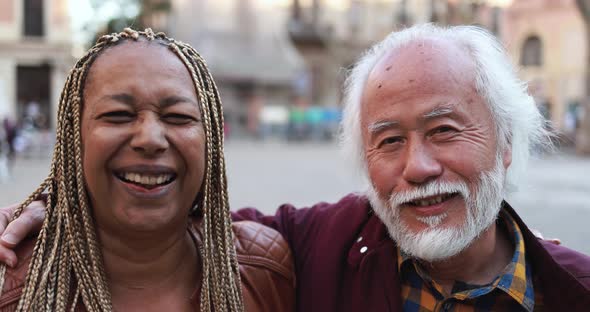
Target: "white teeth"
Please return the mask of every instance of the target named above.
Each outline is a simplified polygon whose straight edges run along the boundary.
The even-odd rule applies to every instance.
[[[135,176],[133,173],[126,173],[123,175],[124,179],[125,179],[129,181],[134,181],[135,179],[134,175]]]
[[[427,200],[416,200],[412,202],[414,205],[423,206],[428,206],[438,204],[442,202],[446,197],[443,195]]]
[[[155,176],[151,175],[144,175],[136,173],[125,173],[120,176],[128,181],[145,185],[158,185],[168,181],[172,178],[172,174],[163,174]]]
[[[431,204],[437,204],[442,202],[442,196],[439,196],[437,197],[432,200],[431,199]]]

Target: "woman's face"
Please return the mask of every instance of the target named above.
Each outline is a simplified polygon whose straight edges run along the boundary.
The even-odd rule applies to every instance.
[[[205,168],[205,137],[196,93],[190,74],[179,58],[166,47],[155,42],[129,41],[105,50],[97,59],[90,69],[84,90],[83,109],[81,129],[83,146],[83,164],[85,179],[97,226],[102,231],[146,232],[177,229],[186,219],[202,184]]]

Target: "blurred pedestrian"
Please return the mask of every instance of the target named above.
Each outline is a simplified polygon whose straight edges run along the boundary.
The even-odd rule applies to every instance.
[[[5,183],[9,181],[10,175],[8,165],[8,161],[9,145],[4,127],[0,127],[0,183]]]
[[[305,109],[299,106],[295,106],[290,108],[289,114],[288,139],[295,141],[301,141],[307,139],[307,126],[305,122]]]
[[[28,102],[26,106],[26,109],[24,119],[26,124],[32,128],[36,128],[37,124],[37,120],[41,115],[41,111],[39,102],[35,100],[31,100],[33,101]]]
[[[4,118],[2,127],[5,133],[7,144],[8,144],[7,148],[7,166],[10,173],[14,165],[16,154],[16,141],[18,134],[18,130],[19,130],[17,122],[12,118],[8,116]]]

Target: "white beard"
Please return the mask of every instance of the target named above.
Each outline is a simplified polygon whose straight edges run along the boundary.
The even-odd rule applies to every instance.
[[[367,195],[376,214],[386,226],[390,235],[403,252],[413,257],[429,262],[441,261],[453,257],[465,249],[485,231],[496,219],[500,209],[504,195],[505,172],[501,156],[497,155],[495,167],[491,171],[482,173],[473,190],[474,197],[466,182],[462,181],[454,182],[442,182],[434,181],[410,190],[392,194],[388,202],[382,201],[372,185],[368,191]],[[412,232],[401,218],[399,205],[417,199],[436,195],[442,193],[459,193],[465,201],[466,212],[464,224],[456,227],[444,227],[439,225],[448,217],[446,213],[433,216],[416,218],[429,227],[417,233]]]

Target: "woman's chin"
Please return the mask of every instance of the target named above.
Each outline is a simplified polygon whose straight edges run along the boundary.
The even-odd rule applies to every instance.
[[[186,224],[186,221],[180,219],[178,213],[166,207],[158,209],[140,209],[128,208],[123,211],[116,217],[117,223],[122,230],[137,232],[152,232],[156,233],[160,231],[166,231],[173,227],[178,227],[180,223]]]

